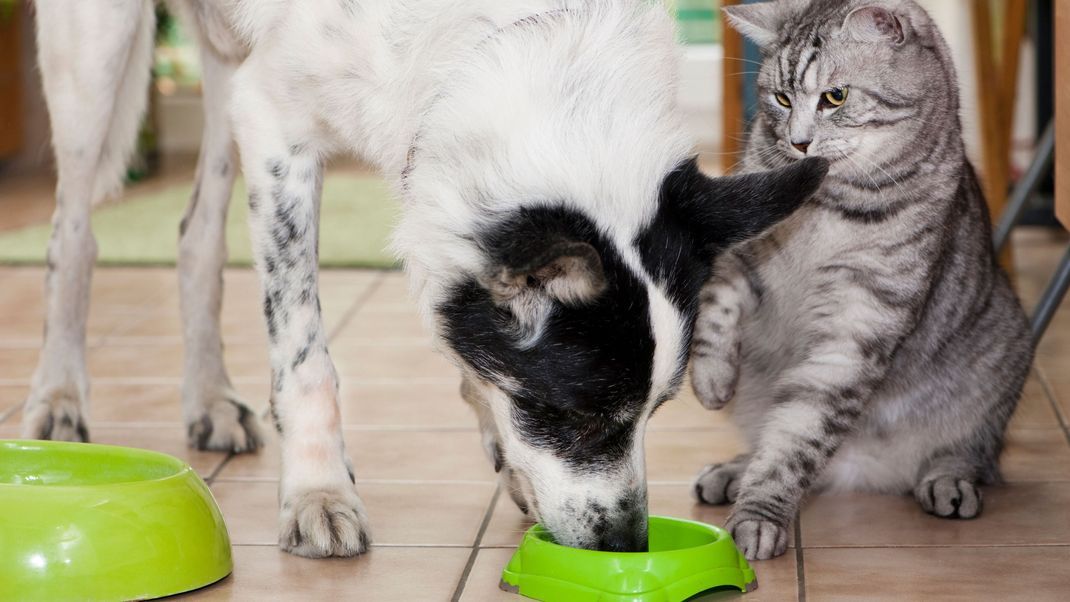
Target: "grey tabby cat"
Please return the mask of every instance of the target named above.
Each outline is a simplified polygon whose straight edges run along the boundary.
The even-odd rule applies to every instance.
[[[812,488],[912,493],[924,510],[941,517],[972,518],[981,511],[980,485],[996,482],[1003,435],[1031,365],[1032,349],[1024,313],[994,255],[986,206],[962,143],[956,77],[947,45],[926,12],[911,0],[785,0],[725,8],[730,22],[761,47],[764,57],[758,78],[761,107],[751,131],[743,167],[746,172],[782,166],[812,155],[831,160],[829,175],[815,199],[761,239],[721,256],[706,288],[693,342],[692,381],[704,406],[717,409],[733,399],[733,417],[745,432],[753,453],[707,467],[698,476],[694,491],[701,501],[713,504],[736,503],[727,525],[747,558],[766,559],[785,552],[789,526],[805,493]]]

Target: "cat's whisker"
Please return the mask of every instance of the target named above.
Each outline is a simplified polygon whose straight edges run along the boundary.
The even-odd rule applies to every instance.
[[[735,61],[748,63],[756,65],[760,67],[763,62],[739,57],[723,57],[722,60],[731,61]]]
[[[906,192],[901,183],[876,162],[861,155],[856,157],[865,161],[881,172],[902,192]]]

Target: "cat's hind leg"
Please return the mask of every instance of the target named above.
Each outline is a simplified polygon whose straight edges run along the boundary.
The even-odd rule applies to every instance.
[[[982,509],[982,495],[979,485],[977,462],[968,460],[962,457],[948,454],[934,457],[922,465],[913,493],[916,500],[926,512],[942,518],[957,518],[966,519],[978,517]]]

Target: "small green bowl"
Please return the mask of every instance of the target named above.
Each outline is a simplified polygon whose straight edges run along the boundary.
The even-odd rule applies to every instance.
[[[190,466],[171,456],[144,450],[111,446],[61,442],[0,440],[0,600],[127,600],[156,598],[197,589],[224,578],[232,569],[229,538],[223,519],[208,488]]]
[[[554,543],[548,532],[538,524],[529,529],[502,575],[501,588],[537,600],[560,602],[678,602],[714,588],[733,587],[747,593],[757,587],[755,574],[726,531],[704,523],[651,515],[648,528],[649,551],[644,553],[625,553],[603,552],[566,547]]]

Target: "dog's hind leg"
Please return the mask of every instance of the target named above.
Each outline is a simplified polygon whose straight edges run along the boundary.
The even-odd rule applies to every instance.
[[[338,378],[329,354],[318,294],[318,222],[323,167],[314,120],[293,97],[291,88],[280,82],[280,62],[258,58],[255,52],[236,74],[232,112],[245,177],[249,187],[250,225],[257,269],[262,280],[264,311],[268,328],[272,374],[272,410],[280,436],[281,451],[280,500],[280,548],[305,557],[350,556],[364,552],[369,544],[367,521],[345,454],[338,400]]]
[[[202,44],[202,63],[205,122],[193,194],[181,223],[178,262],[185,359],[182,398],[189,445],[198,449],[239,452],[255,451],[262,441],[256,414],[243,403],[234,391],[224,365],[220,321],[223,286],[222,270],[226,259],[225,229],[228,206],[238,166],[238,161],[228,110],[231,79],[236,66]]]
[[[126,163],[134,143],[147,98],[154,28],[154,8],[148,0],[104,1],[39,0],[36,4],[38,57],[50,118],[58,175],[52,235],[48,246],[46,280],[46,309],[44,342],[23,413],[22,429],[24,437],[82,441],[87,440],[88,386],[85,351],[91,275],[97,247],[89,225],[93,203],[119,190]]]

